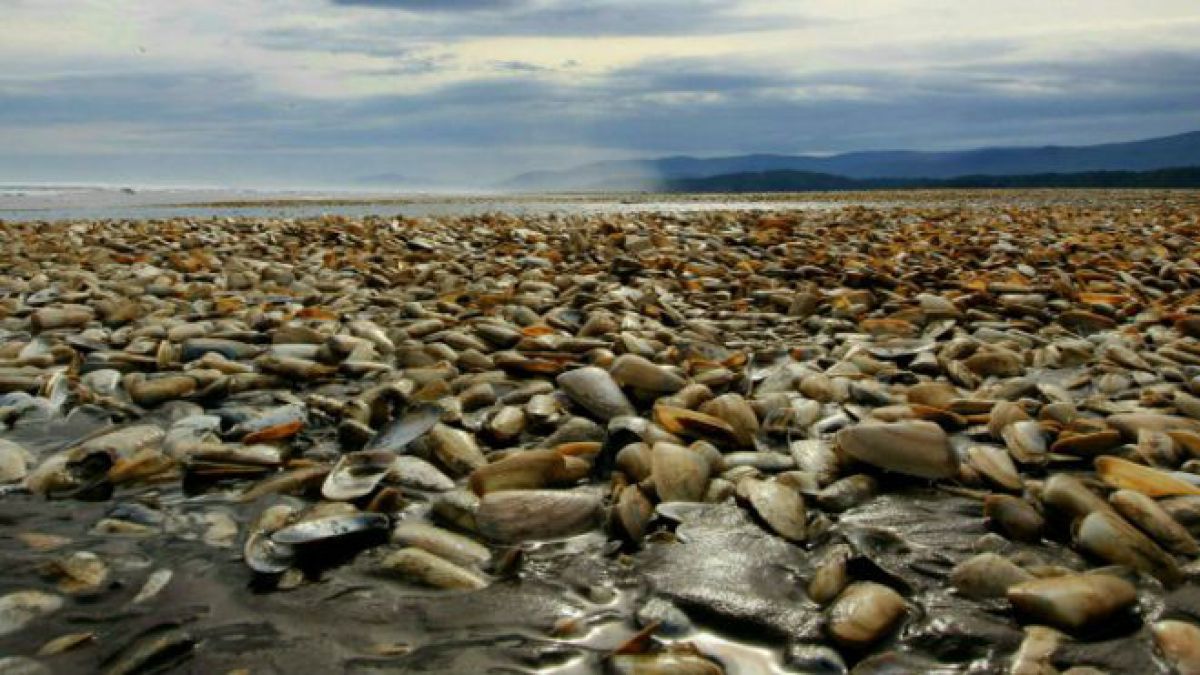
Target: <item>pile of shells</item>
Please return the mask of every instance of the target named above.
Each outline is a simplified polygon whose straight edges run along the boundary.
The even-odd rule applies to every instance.
[[[1200,564],[1200,210],[1167,202],[1142,208],[842,209],[824,212],[395,220],[101,222],[5,225],[0,260],[0,503],[36,498],[123,504],[90,526],[94,535],[171,537],[172,504],[203,503],[202,542],[240,554],[247,579],[268,592],[317,583],[354,558],[369,561],[378,582],[469,594],[524,578],[522,559],[543,542],[600,536],[609,543],[592,551],[634,570],[672,547],[688,547],[683,503],[730,506],[804,562],[774,580],[811,619],[802,628],[776,630],[768,643],[788,646],[788,666],[809,672],[1008,668],[1014,673],[1093,672],[1133,662],[1162,671],[1200,672],[1200,601],[1193,586]],[[39,634],[38,623],[83,596],[104,592],[118,575],[99,553],[59,541],[38,568],[43,586],[6,590],[0,600],[0,636],[23,637],[11,667],[50,668],[58,651],[89,649],[97,638]],[[931,569],[890,560],[851,523],[884,497],[933,504],[948,499],[987,531]],[[602,660],[614,672],[722,672],[739,668],[737,656],[698,638],[685,600],[665,592],[670,612],[634,627]],[[1018,640],[960,650],[930,648],[918,639],[936,600],[981,608]],[[117,655],[129,669],[203,649],[202,642],[171,631]],[[1144,656],[1126,663],[1085,648],[1115,640]],[[35,551],[55,533],[20,533]],[[147,603],[170,577],[146,580]],[[153,503],[125,499],[148,490],[162,497]],[[890,526],[901,546],[911,533]]]

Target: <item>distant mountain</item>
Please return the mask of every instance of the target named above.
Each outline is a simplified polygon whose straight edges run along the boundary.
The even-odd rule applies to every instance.
[[[561,171],[542,171],[523,174],[506,181],[500,188],[521,190],[591,190],[658,189],[663,181],[745,173],[785,171],[829,174],[851,178],[945,178],[986,175],[994,176],[1109,171],[1146,171],[1174,167],[1200,165],[1200,131],[1140,141],[1084,146],[1006,147],[937,152],[884,150],[856,152],[830,156],[798,156],[759,154],[712,158],[679,156],[645,160],[622,160],[597,162]]]
[[[1200,166],[1139,172],[1115,171],[1010,175],[978,175],[947,178],[853,178],[828,174],[797,171],[748,172],[697,178],[680,178],[660,181],[657,189],[667,192],[793,192],[894,189],[925,189],[948,188],[959,189],[1057,188],[1200,188]]]
[[[365,185],[391,186],[391,187],[408,185],[417,182],[411,177],[397,173],[379,173],[381,174],[366,175],[355,178],[355,183]]]

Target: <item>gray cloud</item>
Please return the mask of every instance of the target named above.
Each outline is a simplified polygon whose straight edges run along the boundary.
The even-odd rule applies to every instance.
[[[331,0],[334,5],[371,7],[416,12],[452,12],[503,9],[523,4],[523,0]]]

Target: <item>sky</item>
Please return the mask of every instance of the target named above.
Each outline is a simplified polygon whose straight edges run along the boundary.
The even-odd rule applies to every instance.
[[[395,173],[406,185],[485,186],[525,170],[564,168],[593,160],[674,155],[714,156],[746,153],[821,154],[867,149],[946,149],[1001,145],[1081,144],[1138,139],[1200,129],[1200,2],[1193,0],[534,0],[0,0],[0,182],[80,182],[263,187],[355,186],[366,176]]]

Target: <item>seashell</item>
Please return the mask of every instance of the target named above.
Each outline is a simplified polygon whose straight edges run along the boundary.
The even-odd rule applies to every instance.
[[[403,521],[396,524],[391,533],[391,543],[422,549],[458,565],[469,566],[483,565],[490,561],[491,553],[486,547],[467,537],[427,524],[408,521]]]
[[[1009,588],[1035,578],[1032,574],[1007,559],[993,553],[983,553],[972,557],[956,565],[950,574],[949,580],[956,590],[969,598],[978,599],[1005,597]]]
[[[414,440],[423,436],[437,425],[445,411],[440,405],[429,403],[421,403],[408,408],[371,439],[365,449],[369,450],[382,449],[398,453]]]
[[[1200,488],[1169,473],[1112,456],[1097,457],[1094,463],[1097,475],[1106,483],[1120,489],[1134,490],[1150,497],[1159,497],[1179,495],[1200,494]]]
[[[654,407],[653,412],[654,421],[669,433],[685,437],[708,440],[723,446],[735,446],[739,444],[737,433],[729,423],[714,416],[678,407],[659,404]]]
[[[1137,599],[1136,589],[1128,582],[1119,578],[1103,574],[1073,574],[1064,576],[1032,580],[1010,587],[1007,592],[1008,600],[1016,609],[1039,623],[1045,623],[1069,631],[1074,631],[1098,624],[1118,613],[1132,607]]]
[[[599,419],[606,421],[618,416],[635,414],[634,408],[611,375],[600,367],[589,366],[561,373],[556,379],[557,384],[572,401]]]
[[[596,495],[578,490],[508,490],[488,494],[481,498],[475,518],[478,531],[486,537],[498,542],[512,543],[529,540],[559,539],[584,532],[596,526],[602,514],[601,501]]]
[[[372,492],[389,472],[396,457],[389,451],[383,450],[349,453],[341,456],[329,472],[322,486],[321,492],[325,498],[334,501],[350,501],[364,496]]]
[[[6,636],[20,631],[33,622],[62,608],[65,600],[59,596],[35,590],[25,590],[12,592],[0,597],[0,636]]]
[[[721,675],[725,672],[721,666],[699,654],[662,652],[653,654],[617,654],[608,659],[608,670],[615,675]]]
[[[958,461],[944,431],[935,424],[923,421],[907,421],[894,423],[859,425],[840,430],[835,438],[838,446],[853,458],[885,470],[929,479],[946,478],[956,475],[958,471]]]
[[[1169,584],[1179,580],[1179,570],[1174,559],[1151,540],[1112,511],[1095,511],[1076,522],[1073,528],[1074,538],[1080,549],[1113,564],[1126,565],[1134,569],[1146,572]]]
[[[700,405],[699,412],[721,419],[730,425],[734,431],[738,444],[742,447],[752,447],[759,430],[759,422],[753,409],[744,397],[738,394],[730,393],[712,399]]]
[[[381,563],[381,569],[399,574],[408,580],[436,588],[451,590],[478,590],[487,586],[487,581],[481,576],[454,563],[421,548],[405,548],[388,554]]]
[[[478,531],[476,517],[480,504],[480,498],[468,489],[454,489],[439,494],[432,504],[432,511],[435,516],[443,521],[463,530],[472,531]]]
[[[900,595],[886,586],[872,582],[856,582],[847,587],[830,606],[826,623],[826,630],[832,639],[843,647],[855,649],[862,649],[874,644],[892,632],[906,613],[906,603]]]
[[[620,385],[643,391],[666,394],[673,394],[687,385],[684,379],[668,369],[658,365],[639,355],[628,353],[615,358],[608,372],[614,381]]]
[[[429,438],[435,456],[439,464],[455,475],[465,475],[487,464],[487,460],[478,446],[473,435],[466,431],[454,428],[438,423],[429,432]]]
[[[1067,519],[1072,520],[1082,518],[1095,511],[1108,511],[1112,509],[1105,500],[1091,490],[1078,479],[1072,476],[1064,474],[1055,474],[1046,480],[1042,493],[1042,501],[1047,505],[1063,514]]]
[[[290,546],[304,545],[332,540],[352,535],[368,533],[387,529],[389,523],[387,516],[375,513],[352,513],[313,518],[301,521],[277,530],[270,535],[272,543]]]
[[[471,472],[469,482],[471,489],[480,496],[490,492],[501,490],[542,488],[566,472],[564,458],[554,450],[542,449],[517,452],[495,462],[483,465]]]
[[[87,551],[78,551],[67,556],[50,561],[43,567],[43,573],[47,576],[56,579],[58,590],[67,594],[91,593],[97,591],[108,579],[109,569],[102,559],[94,553]]]
[[[135,404],[145,407],[153,407],[171,401],[182,399],[196,391],[197,383],[195,379],[189,376],[181,375],[171,375],[149,379],[139,374],[125,377],[124,386]]]
[[[1200,547],[1190,533],[1152,499],[1139,492],[1128,490],[1118,490],[1108,497],[1110,502],[1119,513],[1159,543],[1177,554],[1194,557],[1200,554]]]
[[[617,499],[614,509],[615,522],[619,525],[620,529],[631,542],[640,542],[645,535],[646,528],[654,513],[654,507],[637,486],[633,485],[627,485],[621,491]]]
[[[939,409],[948,409],[955,400],[960,398],[960,393],[953,385],[943,382],[926,382],[907,388],[906,397],[909,403],[921,405]]]
[[[871,476],[864,474],[855,474],[836,481],[826,486],[815,495],[816,503],[825,511],[841,512],[867,502],[879,493],[878,482]]]
[[[1009,454],[1006,450],[992,446],[971,446],[966,452],[968,465],[977,471],[993,485],[1004,490],[1018,491],[1022,489],[1023,483],[1019,474]]]
[[[993,494],[984,498],[984,513],[989,522],[1002,534],[1013,540],[1029,542],[1036,542],[1040,540],[1045,523],[1041,515],[1025,500],[1011,495]]]
[[[847,564],[853,555],[853,551],[846,543],[832,546],[816,569],[806,588],[809,599],[818,604],[824,606],[831,602],[844,590],[850,579]]]
[[[822,440],[798,440],[789,443],[789,451],[795,461],[797,469],[813,474],[820,485],[827,485],[837,479],[840,471],[840,464],[837,456],[829,442]]]
[[[1043,464],[1047,459],[1048,446],[1043,428],[1040,423],[1032,420],[1024,420],[1008,424],[1000,433],[1008,450],[1017,461],[1026,464]]]
[[[642,442],[637,442],[624,446],[616,455],[615,461],[617,468],[633,481],[640,482],[649,477],[652,471],[652,455],[650,446]]]
[[[651,452],[651,472],[659,499],[666,502],[673,501],[684,501],[697,502],[703,499],[711,470],[709,460],[693,449],[666,442],[654,443]]]
[[[73,305],[68,306],[48,307],[39,308],[30,315],[30,324],[34,331],[38,332],[66,328],[80,328],[91,322],[95,317],[94,312],[88,307]]]
[[[1164,620],[1152,624],[1151,631],[1156,645],[1173,671],[1179,675],[1200,675],[1200,627],[1188,622],[1179,620]],[[1200,333],[1200,327],[1196,332]]]
[[[28,475],[29,467],[36,461],[30,452],[20,445],[11,441],[0,439],[0,484],[10,483],[22,480]]]
[[[1120,432],[1127,442],[1136,442],[1138,434],[1143,429],[1162,432],[1181,431],[1200,432],[1200,420],[1155,413],[1122,413],[1109,416],[1106,421],[1109,425]]]
[[[1024,373],[1024,363],[1020,355],[1006,349],[993,347],[986,350],[981,350],[964,360],[963,364],[975,374],[986,377],[990,376],[999,377],[1017,377]]]
[[[1121,443],[1121,434],[1113,429],[1091,433],[1061,434],[1049,449],[1051,453],[1070,454],[1082,456],[1093,456],[1106,453],[1118,447]]]
[[[806,537],[807,524],[805,507],[803,499],[797,491],[775,481],[750,480],[747,490],[749,501],[754,510],[774,532],[784,538],[794,542],[803,542]]]
[[[1058,631],[1047,626],[1037,625],[1030,625],[1025,627],[1025,637],[1013,658],[1010,673],[1014,675],[1050,675],[1058,671],[1051,664],[1051,660],[1065,636]]]
[[[441,492],[454,489],[455,485],[454,481],[444,474],[436,467],[423,459],[409,455],[401,455],[393,458],[386,475],[385,480],[407,487],[422,490]]]

